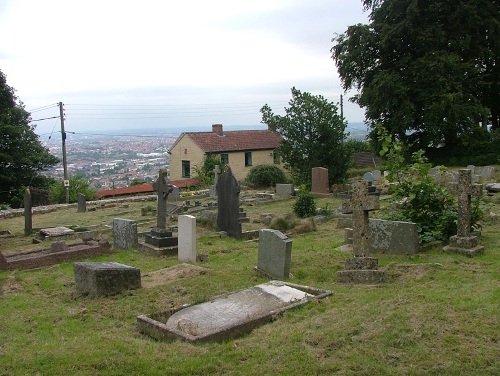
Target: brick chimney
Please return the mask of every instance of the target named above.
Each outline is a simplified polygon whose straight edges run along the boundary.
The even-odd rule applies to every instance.
[[[221,124],[213,124],[212,127],[212,131],[218,135],[219,136],[223,136],[223,125]]]

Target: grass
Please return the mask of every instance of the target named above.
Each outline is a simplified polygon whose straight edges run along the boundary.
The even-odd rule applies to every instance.
[[[485,255],[470,259],[457,255],[443,253],[438,247],[412,257],[379,255],[379,265],[388,271],[389,282],[378,287],[336,284],[336,273],[350,255],[335,249],[343,242],[343,232],[336,228],[336,220],[318,223],[314,232],[290,236],[293,240],[291,282],[334,290],[334,296],[287,312],[273,323],[262,326],[241,338],[221,343],[192,344],[178,341],[170,343],[159,342],[138,333],[135,327],[136,316],[160,311],[188,303],[207,301],[211,297],[251,286],[266,281],[253,268],[257,260],[258,243],[217,238],[211,229],[198,227],[198,252],[210,255],[208,262],[200,265],[208,268],[210,272],[191,278],[177,279],[155,287],[125,292],[117,296],[93,299],[76,296],[72,262],[34,270],[0,272],[0,375],[261,375],[315,375],[319,374],[360,375],[491,375],[500,373],[500,237],[498,233],[500,200],[495,196],[487,200],[488,211],[498,216],[490,215],[483,225],[481,244],[486,247]],[[87,226],[103,223],[110,225],[113,218],[119,217],[139,220],[140,231],[154,225],[154,217],[141,217],[140,209],[145,203],[130,203],[128,207],[116,206],[78,214],[74,208],[34,216],[34,227],[65,225]],[[115,261],[140,268],[144,273],[179,264],[175,257],[156,258],[143,255],[132,249],[96,258],[92,261]],[[1,252],[14,253],[32,247],[30,237],[24,237],[24,218],[13,218],[0,221],[0,229],[8,229],[17,236],[12,239],[0,239]],[[249,217],[255,220],[261,212],[284,216],[291,211],[292,200],[244,207]],[[341,202],[334,198],[318,199],[318,206],[336,208]],[[244,224],[244,230],[262,227],[259,223]]]

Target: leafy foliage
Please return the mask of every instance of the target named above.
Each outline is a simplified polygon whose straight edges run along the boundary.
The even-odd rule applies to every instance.
[[[0,202],[18,206],[18,202],[12,202],[13,198],[18,195],[22,187],[37,185],[42,188],[48,182],[39,173],[45,169],[58,163],[58,159],[49,153],[48,149],[42,146],[38,137],[34,132],[34,126],[30,125],[31,120],[30,113],[25,110],[23,105],[14,94],[14,89],[7,85],[5,76],[0,70],[0,196]]]
[[[287,178],[283,170],[278,167],[274,165],[259,165],[252,168],[249,173],[246,179],[249,185],[258,188],[262,188],[275,186],[276,184],[285,183],[287,182]]]
[[[197,179],[201,182],[200,186],[208,186],[214,183],[215,177],[214,169],[216,165],[219,165],[220,170],[223,171],[224,165],[221,160],[219,155],[213,154],[208,154],[205,158],[201,167],[195,166],[194,169],[197,175]]]
[[[73,203],[78,201],[78,193],[84,194],[87,200],[94,200],[96,196],[95,195],[95,190],[90,188],[90,183],[81,175],[75,175],[69,177],[69,203]],[[49,192],[49,199],[51,203],[65,203],[66,195],[64,185],[62,181],[60,181],[55,183],[50,187]]]
[[[498,128],[500,120],[500,30],[500,2],[479,0],[433,1],[392,0],[367,0],[362,2],[370,12],[370,25],[350,25],[345,33],[336,36],[331,51],[345,90],[355,89],[357,94],[350,99],[365,108],[365,116],[373,128],[379,121],[393,135],[405,143],[413,145],[414,150],[443,142],[458,145],[470,139],[481,121],[483,128],[490,124],[493,129]]]
[[[285,108],[285,116],[274,114],[271,108],[266,104],[261,108],[262,118],[262,123],[267,124],[269,128],[284,136],[278,151],[287,167],[291,167],[291,173],[296,183],[310,185],[311,181],[311,168],[316,167],[328,167],[330,183],[340,182],[344,180],[348,167],[349,159],[344,146],[344,141],[347,136],[345,132],[346,125],[338,113],[338,107],[320,95],[315,96],[292,87],[292,98],[289,102],[289,107]]]
[[[293,210],[296,215],[301,218],[304,218],[312,216],[316,214],[316,202],[315,198],[311,192],[301,190],[297,195],[297,198],[293,206]]]

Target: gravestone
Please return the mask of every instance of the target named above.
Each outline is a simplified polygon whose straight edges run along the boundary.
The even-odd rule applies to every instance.
[[[86,212],[86,198],[84,194],[80,193],[78,193],[78,201],[77,212]]]
[[[27,236],[31,235],[32,231],[32,202],[31,193],[29,188],[26,188],[24,195],[24,211],[25,225],[24,234]]]
[[[172,189],[171,193],[168,196],[169,199],[173,201],[178,201],[180,198],[180,190],[177,186],[173,185],[171,185]]]
[[[116,294],[125,290],[137,289],[141,287],[141,277],[139,269],[129,266],[114,262],[76,262],[74,266],[75,282],[77,293],[94,297],[110,295]]]
[[[216,191],[217,184],[219,177],[219,175],[221,172],[219,165],[215,165],[214,170],[213,168],[214,176],[214,184],[210,186],[210,190],[209,193],[210,197],[216,197],[217,195],[217,189]]]
[[[486,181],[488,181],[493,178],[493,177],[496,172],[496,171],[495,167],[491,166],[484,166],[480,168],[480,169],[479,175]]]
[[[164,254],[172,253],[177,251],[178,238],[173,236],[172,235],[172,231],[166,229],[166,220],[168,211],[167,208],[167,203],[168,195],[173,191],[173,186],[168,182],[166,169],[159,169],[159,177],[153,185],[154,190],[157,192],[157,226],[151,230],[150,233],[145,234],[145,243],[140,244],[143,250],[148,250],[148,245],[156,249],[150,249],[157,253]],[[169,248],[164,252],[159,248]]]
[[[382,172],[379,170],[375,170],[371,172],[373,177],[375,181],[378,181],[382,179]]]
[[[259,241],[258,256],[257,269],[272,278],[288,278],[290,273],[291,263],[292,240],[278,230],[266,229],[259,230]]]
[[[196,217],[189,215],[180,215],[178,218],[178,261],[196,263]]]
[[[276,184],[276,195],[281,196],[292,196],[294,193],[294,185],[292,184]]]
[[[375,180],[374,176],[372,172],[366,172],[363,176],[363,181],[365,181],[369,183],[371,183]]]
[[[472,175],[476,174],[475,173],[475,166],[473,165],[469,165],[465,168],[469,170],[470,170]]]
[[[241,239],[242,228],[240,220],[240,211],[239,209],[240,201],[239,197],[240,193],[240,186],[237,180],[233,174],[228,164],[224,170],[218,180],[216,188],[218,199],[218,210],[217,221],[218,231],[223,231],[227,233],[230,238]]]
[[[328,168],[318,167],[314,167],[312,170],[312,185],[311,192],[316,195],[329,195],[330,193],[329,187],[328,172]]]
[[[378,260],[371,257],[367,257],[370,251],[370,240],[369,211],[378,210],[380,206],[379,201],[379,196],[368,195],[368,182],[364,181],[358,181],[353,186],[352,199],[343,201],[342,206],[342,213],[347,214],[352,213],[353,232],[352,245],[352,249],[355,257],[345,261],[345,270],[337,272],[337,281],[341,283],[355,283],[376,284],[386,281],[386,273],[378,269]]]
[[[137,222],[133,220],[123,219],[119,218],[115,218],[113,221],[113,238],[114,248],[123,250],[124,249],[129,249],[137,246],[138,240]]]
[[[450,183],[450,189],[454,194],[458,196],[457,227],[457,235],[450,237],[450,244],[442,249],[446,252],[456,252],[471,257],[475,255],[484,253],[484,247],[477,245],[477,236],[471,234],[471,218],[472,214],[471,207],[471,196],[480,197],[482,193],[482,185],[472,183],[471,171],[467,169],[461,169],[459,173],[458,183]]]

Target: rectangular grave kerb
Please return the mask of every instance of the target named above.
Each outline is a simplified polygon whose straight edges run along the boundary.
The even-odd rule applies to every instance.
[[[115,262],[79,262],[74,264],[74,269],[76,289],[79,294],[86,295],[93,297],[109,295],[113,295],[125,290],[137,289],[141,287],[141,279],[140,270],[136,268]]]

